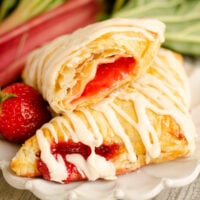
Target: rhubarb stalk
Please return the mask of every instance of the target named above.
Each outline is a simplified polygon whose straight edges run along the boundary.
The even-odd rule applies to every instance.
[[[16,80],[20,75],[24,66],[25,61],[28,53],[37,47],[47,42],[60,35],[72,32],[76,29],[82,27],[91,23],[95,22],[99,8],[98,1],[94,0],[71,0],[67,2],[56,8],[46,12],[43,14],[19,26],[15,29],[8,32],[0,36],[0,85],[1,87],[7,84],[12,81]]]
[[[21,24],[38,15],[63,3],[68,0],[31,0],[33,1],[27,0],[21,0],[17,6],[14,10],[0,25],[0,34],[4,33]],[[5,1],[8,2],[10,1]]]

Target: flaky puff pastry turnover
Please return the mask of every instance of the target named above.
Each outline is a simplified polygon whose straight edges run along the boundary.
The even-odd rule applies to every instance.
[[[23,78],[26,83],[38,89],[49,103],[52,109],[57,113],[64,113],[79,107],[96,103],[105,97],[115,89],[129,81],[143,71],[145,71],[148,67],[164,39],[164,33],[165,25],[158,21],[153,19],[119,19],[117,18],[104,21],[93,24],[78,30],[71,34],[62,36],[56,39],[44,46],[36,50],[30,54],[23,74]]]
[[[99,179],[114,180],[118,175],[134,171],[146,165],[164,162],[189,155],[194,151],[195,145],[194,141],[195,135],[195,129],[189,111],[190,98],[187,78],[182,63],[182,57],[179,55],[167,50],[161,49],[158,54],[153,63],[146,72],[135,80],[126,84],[114,91],[108,96],[96,104],[81,108],[62,116],[57,116],[37,130],[36,135],[26,141],[12,160],[11,165],[12,170],[19,176],[32,177],[43,176],[45,179],[57,182],[64,183],[81,180],[89,180],[93,181]]]

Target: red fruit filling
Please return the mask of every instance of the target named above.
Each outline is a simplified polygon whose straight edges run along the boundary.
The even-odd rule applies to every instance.
[[[96,74],[95,78],[88,83],[85,88],[80,98],[94,95],[102,91],[112,87],[117,81],[120,81],[125,79],[131,74],[129,73],[133,73],[136,63],[135,59],[132,57],[120,57],[112,63],[107,63],[99,64]]]
[[[86,160],[91,153],[91,151],[90,147],[80,142],[76,143],[75,143],[71,141],[67,141],[69,142],[65,142],[53,143],[51,146],[51,151],[55,158],[57,158],[58,154],[61,155],[65,162],[66,168],[68,172],[68,176],[66,180],[63,180],[64,183],[68,183],[72,181],[82,180],[83,178],[76,168],[76,166],[66,160],[66,155],[71,154],[81,154]],[[96,154],[102,156],[107,160],[108,160],[114,157],[118,153],[119,149],[119,145],[117,144],[114,144],[110,145],[101,145],[100,147],[96,147],[95,150]],[[37,165],[40,172],[45,179],[50,180],[51,178],[47,167],[45,163],[40,159],[37,161]]]

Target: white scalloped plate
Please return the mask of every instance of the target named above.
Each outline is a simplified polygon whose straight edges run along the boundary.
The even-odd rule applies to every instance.
[[[2,170],[5,180],[11,185],[16,188],[29,190],[37,197],[44,200],[52,200],[56,199],[63,200],[93,200],[94,198],[97,200],[113,200],[117,199],[136,200],[141,200],[153,198],[155,196],[165,187],[180,187],[191,183],[200,174],[200,140],[198,137],[197,142],[197,148],[194,154],[188,158],[175,160],[175,161],[158,164],[145,167],[135,172],[120,176],[114,181],[77,182],[63,185],[46,181],[42,179],[35,179],[16,177],[9,168],[9,162],[19,147],[0,139],[0,167]],[[192,101],[192,107],[191,111],[196,127],[198,133],[200,133],[200,95],[199,91],[200,81],[200,63],[199,60],[193,64],[193,67],[188,67],[188,73],[190,77],[190,82]],[[191,66],[191,62],[188,62]]]

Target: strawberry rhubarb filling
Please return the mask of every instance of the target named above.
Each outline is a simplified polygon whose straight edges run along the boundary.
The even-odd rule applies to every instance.
[[[105,91],[110,88],[117,86],[119,81],[122,81],[126,79],[131,75],[129,74],[133,74],[135,69],[136,63],[135,59],[132,57],[119,57],[119,58],[114,61],[115,62],[107,63],[103,63],[98,65],[97,71],[95,77],[89,82],[87,84],[83,92],[79,98],[74,100],[74,101],[78,100],[82,98],[93,96],[101,92],[101,91]]]
[[[65,142],[60,142],[56,143],[54,142],[51,146],[51,153],[57,161],[58,160],[62,158],[64,162],[67,174],[66,180],[62,180],[63,183],[69,183],[72,181],[76,181],[86,179],[88,179],[87,174],[82,173],[78,167],[73,163],[69,162],[67,158],[69,155],[73,156],[80,155],[85,161],[86,162],[91,155],[92,153],[91,149],[89,146],[82,143],[81,142],[75,143],[72,141],[69,141]],[[118,144],[106,145],[102,144],[101,146],[97,147],[95,147],[95,154],[101,157],[105,158],[106,161],[108,161],[116,156],[119,152],[119,146]],[[47,180],[52,180],[51,173],[53,172],[50,172],[48,167],[45,162],[42,161],[42,159],[38,159],[37,162],[37,166],[42,176]],[[81,158],[80,161],[81,163]]]
[[[93,145],[93,143],[88,143],[88,145],[81,142],[66,141],[62,142],[55,142],[51,145],[46,143],[45,139],[42,134],[38,133],[38,137],[41,149],[40,158],[37,162],[38,169],[43,177],[48,180],[64,183],[68,183],[72,181],[86,179],[91,180],[95,180],[100,178],[107,179],[111,179],[115,178],[116,170],[111,160],[119,154],[119,145],[115,144],[110,145],[102,144],[98,147]],[[104,63],[99,64],[97,70],[95,77],[87,84],[84,90],[79,98],[73,101],[79,100],[86,97],[91,97],[104,91],[111,88],[115,88],[119,86],[119,82],[126,80],[135,73],[136,60],[132,57],[118,57],[114,62]]]

